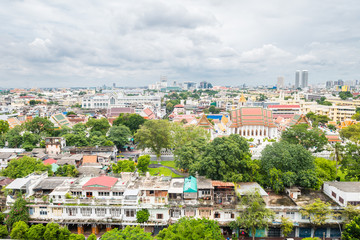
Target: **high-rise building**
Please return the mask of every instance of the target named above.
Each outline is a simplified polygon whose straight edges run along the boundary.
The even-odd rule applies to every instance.
[[[278,77],[277,80],[277,89],[283,89],[284,87],[284,77]]]
[[[212,88],[213,87],[211,83],[204,81],[202,82],[200,82],[199,88],[204,89]]]
[[[337,86],[343,86],[344,85],[344,81],[342,79],[338,79],[340,80],[334,81],[334,85]]]
[[[308,71],[306,70],[302,70],[301,84],[301,88],[305,88],[308,87]]]
[[[326,88],[331,88],[333,86],[333,82],[331,81],[327,81],[326,84]]]
[[[297,70],[295,73],[295,83],[294,88],[297,89],[300,87],[300,70]]]

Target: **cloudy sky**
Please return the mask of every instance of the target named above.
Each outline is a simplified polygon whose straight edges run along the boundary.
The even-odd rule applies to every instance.
[[[295,69],[305,69],[309,70],[309,84],[339,79],[348,80],[360,79],[360,2],[356,0],[319,1],[309,0],[178,0],[127,1],[123,0],[53,0],[49,1],[25,0],[0,0],[0,87],[58,87],[110,85],[114,82],[119,86],[144,86],[158,81],[161,75],[166,75],[170,81],[209,81],[216,85],[265,84],[275,84],[278,76],[284,76],[286,84],[293,83]]]

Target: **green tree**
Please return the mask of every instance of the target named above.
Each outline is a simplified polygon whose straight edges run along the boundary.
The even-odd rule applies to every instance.
[[[93,234],[89,235],[90,236],[86,239],[89,240],[97,240],[97,239],[96,235],[92,233]]]
[[[61,165],[63,166],[59,166],[55,173],[56,176],[73,177],[77,177],[79,174],[79,172],[74,165]]]
[[[76,234],[72,233],[71,235],[70,233],[69,240],[85,240],[85,236],[82,234]]]
[[[267,228],[270,223],[270,220],[274,218],[275,213],[270,209],[266,208],[266,205],[259,192],[255,191],[256,192],[251,192],[241,198],[241,203],[244,208],[243,209],[236,221],[237,226],[247,229],[251,234],[253,239],[255,239],[256,231],[258,229]]]
[[[315,148],[315,152],[320,152],[323,150],[324,146],[328,144],[328,141],[325,135],[325,133],[318,129],[317,128],[309,129],[307,124],[299,124],[287,129],[287,130],[283,131],[282,135],[281,136],[281,140],[288,142],[292,144],[299,144],[301,145],[308,150],[314,148]]]
[[[26,200],[19,196],[11,207],[10,211],[6,217],[5,220],[5,224],[11,228],[15,222],[22,221],[27,223],[29,219],[29,214]]]
[[[348,223],[354,219],[355,217],[360,216],[360,209],[352,205],[348,204],[344,209],[342,212],[342,216],[343,216],[345,224],[346,223]]]
[[[142,155],[144,156],[140,156],[138,159],[136,167],[143,173],[147,172],[148,171],[148,167],[150,163],[150,156],[148,155]]]
[[[220,240],[224,239],[221,233],[220,227],[216,221],[203,218],[204,219],[197,219],[185,217],[181,218],[175,223],[164,229],[156,236],[157,239],[162,240],[178,240],[176,239],[192,240],[205,239]]]
[[[11,231],[10,236],[13,239],[26,239],[26,233],[29,228],[27,224],[23,221],[17,221],[19,222],[15,222]]]
[[[261,154],[261,167],[265,175],[267,175],[270,179],[270,173],[273,168],[282,171],[276,174],[281,178],[283,183],[289,184],[295,182],[295,185],[304,187],[309,188],[314,188],[318,187],[318,182],[316,173],[315,169],[314,158],[311,153],[304,148],[300,145],[291,144],[284,141],[282,141],[265,147]],[[288,175],[286,177],[291,179],[288,181],[284,182],[283,175],[282,173],[286,173]],[[284,186],[289,187],[289,186],[284,184]],[[269,185],[266,182],[265,185]]]
[[[353,119],[357,121],[360,121],[360,113],[358,112],[352,116],[351,119]]]
[[[197,166],[193,166],[193,165],[198,162],[200,158],[205,151],[205,147],[207,146],[208,142],[206,139],[202,138],[195,138],[194,140],[190,140],[178,148],[175,149],[174,153],[176,166],[180,168],[186,170],[193,169]]]
[[[104,135],[106,135],[110,127],[110,125],[107,119],[105,118],[97,119],[91,118],[87,121],[86,125],[89,129],[90,127],[90,132],[98,131],[102,133]]]
[[[180,123],[174,123],[171,125],[172,145],[172,146],[175,150],[180,148],[190,141],[194,141],[198,139],[203,139],[208,143],[210,140],[210,133],[206,130],[203,128],[193,125],[188,126],[184,126]]]
[[[342,162],[341,170],[346,173],[345,179],[348,180],[352,180],[359,181],[360,179],[360,145],[351,143],[347,143],[345,153]]]
[[[77,115],[75,112],[71,111],[70,111],[66,113],[66,116],[75,115]]]
[[[236,182],[241,181],[254,181],[255,176],[258,171],[259,167],[256,162],[252,161],[248,143],[245,138],[239,136],[239,135],[232,134],[228,137],[220,138],[215,138],[210,144],[206,145],[204,152],[200,158],[199,161],[192,165],[188,172],[193,175],[197,172],[201,175],[215,180],[232,181]]]
[[[356,216],[351,222],[345,225],[345,228],[343,232],[342,233],[342,239],[345,240],[353,240],[360,239],[360,216]]]
[[[82,123],[79,123],[75,124],[72,128],[72,130],[73,134],[80,135],[80,134],[85,135],[86,135],[86,125]]]
[[[9,130],[5,135],[5,139],[8,143],[8,147],[13,148],[17,148],[21,146],[23,142],[23,138],[21,134],[22,130],[22,127],[20,126],[15,126],[14,128]]]
[[[360,141],[360,123],[359,123],[352,125],[342,129],[340,132],[340,136],[342,137],[350,140],[357,143]]]
[[[330,130],[335,131],[336,131],[336,126],[332,124],[328,124],[327,126]]]
[[[131,133],[129,128],[123,125],[118,125],[120,126],[114,126],[110,128],[109,135],[109,139],[115,144],[118,149],[122,149],[129,141],[130,136],[131,138]]]
[[[32,157],[24,156],[24,157],[10,161],[7,168],[1,170],[0,175],[8,177],[14,179],[24,177],[36,171],[46,171],[50,172],[51,170],[51,165],[44,165],[42,161]]]
[[[8,122],[4,120],[0,120],[0,135],[5,133],[9,131],[9,126]]]
[[[174,109],[174,104],[170,102],[167,102],[166,107],[166,111],[167,113],[171,113]]]
[[[88,142],[89,142],[89,146],[114,146],[114,143],[105,136],[103,135],[99,136],[95,135],[94,136],[90,136]]]
[[[65,227],[60,228],[59,224],[51,222],[46,225],[46,226],[44,234],[44,240],[68,240],[70,236],[71,232]]]
[[[165,148],[170,148],[171,146],[170,123],[165,120],[151,120],[145,122],[143,126],[137,131],[135,135],[135,139],[139,142],[138,146],[142,149],[149,148],[155,153],[158,160],[161,155],[161,150]]]
[[[340,92],[339,93],[339,97],[343,100],[345,100],[349,98],[351,98],[354,96],[348,91],[343,91],[345,92],[342,91]]]
[[[120,160],[116,162],[118,163],[112,165],[112,169],[114,173],[128,172],[132,172],[135,171],[135,163],[131,160]]]
[[[6,238],[9,234],[8,230],[6,225],[0,225],[0,238]]]
[[[288,218],[284,217],[281,217],[281,226],[282,234],[285,236],[283,237],[287,237],[289,233],[291,233],[293,230],[293,221]]]
[[[34,148],[35,148],[38,143],[39,143],[40,139],[39,135],[30,133],[31,132],[24,132],[23,135],[23,142],[22,146],[26,151],[30,151]]]
[[[143,209],[139,211],[137,211],[136,216],[137,222],[139,223],[143,223],[147,222],[150,216],[150,214],[148,210],[147,209]]]
[[[63,136],[66,140],[67,147],[68,146],[74,146],[78,147],[87,146],[89,145],[88,140],[84,134],[76,134],[68,133],[70,134],[66,134]]]
[[[213,114],[217,114],[221,111],[220,110],[216,108],[216,107],[212,105],[212,106],[209,107],[209,112]]]
[[[122,113],[114,120],[113,125],[114,126],[118,126],[123,125],[129,128],[133,135],[140,127],[140,126],[144,124],[147,120],[141,116],[137,114],[126,114]]]
[[[45,118],[39,117],[35,117],[34,119],[30,121],[25,123],[25,129],[35,134],[39,134],[45,132],[43,133],[51,134],[54,128],[54,124],[49,120]]]
[[[336,172],[336,162],[323,158],[315,158],[315,167],[317,175],[320,181],[321,179],[321,184],[319,185],[322,185],[322,182],[327,181],[331,181],[335,180],[337,175]]]
[[[26,239],[31,240],[41,240],[45,239],[43,237],[45,230],[45,226],[42,224],[35,224],[30,227],[26,234]]]
[[[327,219],[329,218],[332,213],[332,211],[329,203],[325,203],[319,199],[317,199],[311,204],[305,205],[300,211],[301,215],[309,218],[310,224],[315,228],[317,227],[325,224]]]
[[[144,229],[139,226],[127,226],[124,230],[120,230],[116,228],[109,231],[102,235],[101,239],[104,240],[115,240],[113,239],[120,240],[126,240],[130,239],[139,240],[152,240],[155,238],[151,237],[151,233],[145,232]]]

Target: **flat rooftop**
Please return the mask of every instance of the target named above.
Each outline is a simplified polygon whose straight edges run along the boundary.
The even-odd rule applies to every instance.
[[[340,191],[347,192],[356,192],[360,193],[360,182],[324,182],[324,184],[329,184],[327,185],[332,186],[340,190]]]

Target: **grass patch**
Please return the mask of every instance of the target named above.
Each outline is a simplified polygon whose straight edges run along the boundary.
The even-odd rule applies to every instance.
[[[165,166],[171,167],[178,170],[178,168],[176,166],[175,161],[160,161],[160,165],[161,164]],[[158,162],[156,161],[151,161],[150,164],[158,164]]]
[[[159,176],[163,175],[166,176],[170,176],[174,178],[179,177],[184,177],[179,175],[178,175],[174,173],[169,169],[162,167],[158,167],[160,168],[149,168],[149,171],[150,175],[155,176]]]

